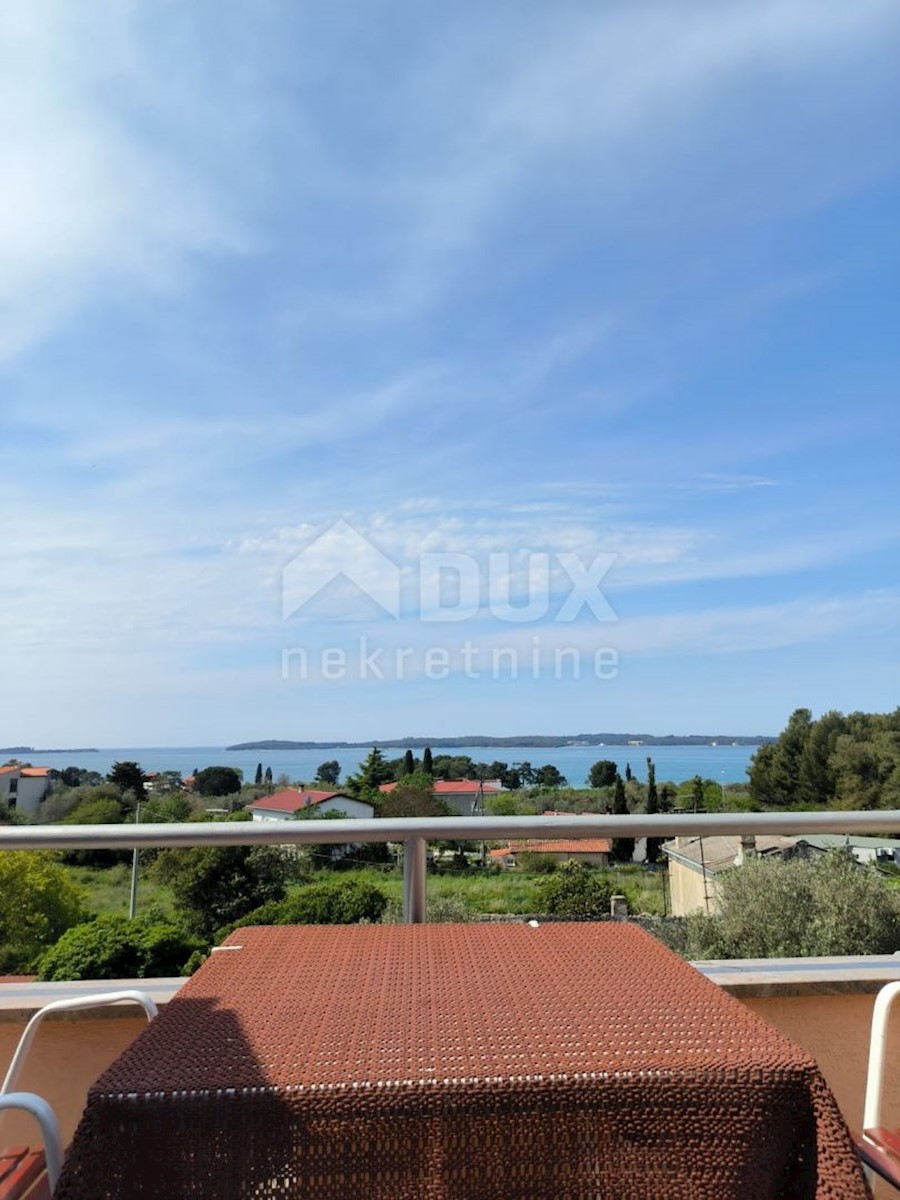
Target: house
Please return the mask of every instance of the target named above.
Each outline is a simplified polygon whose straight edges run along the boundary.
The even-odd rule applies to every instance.
[[[836,849],[847,849],[861,865],[900,864],[900,840],[851,834],[832,835],[813,834],[803,837],[774,835],[753,837],[727,836],[678,838],[663,845],[667,857],[672,916],[681,916],[698,909],[715,914],[719,905],[715,879],[724,871],[740,865],[749,857],[814,858]]]
[[[254,822],[295,820],[302,814],[320,817],[333,813],[356,819],[370,818],[374,816],[374,806],[355,799],[342,792],[288,788],[268,796],[262,797],[247,806]]]
[[[605,868],[609,866],[609,859],[611,852],[611,840],[603,837],[593,839],[553,839],[549,840],[533,839],[511,841],[508,846],[490,851],[491,861],[506,867],[514,867],[516,863],[516,856],[521,853],[548,855],[560,862],[577,862]]]
[[[484,800],[487,796],[501,793],[504,789],[497,783],[492,781],[466,780],[451,781],[439,779],[434,781],[432,794],[443,802],[458,815],[470,816],[481,814]],[[391,793],[398,785],[397,781],[380,785],[379,791],[383,793]]]
[[[25,816],[31,818],[35,816],[38,806],[48,790],[50,779],[50,768],[26,766],[15,763],[0,767],[0,801]]]

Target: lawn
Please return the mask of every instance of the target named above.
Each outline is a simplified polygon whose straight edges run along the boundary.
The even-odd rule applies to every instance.
[[[121,864],[110,868],[102,869],[83,867],[69,867],[65,868],[71,879],[83,889],[87,906],[92,913],[125,915],[129,912],[131,865]],[[146,867],[141,867],[138,878],[137,909],[138,916],[144,913],[152,906],[157,910],[161,909],[173,915],[173,902],[169,889],[149,877]]]

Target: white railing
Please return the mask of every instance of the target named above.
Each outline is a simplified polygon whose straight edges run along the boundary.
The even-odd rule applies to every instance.
[[[357,819],[164,824],[60,825],[0,826],[0,850],[47,850],[159,848],[235,845],[301,845],[335,843],[398,842],[404,845],[404,920],[415,923],[426,920],[426,854],[428,841],[456,841],[566,838],[658,837],[779,834],[787,836],[817,833],[841,834],[866,832],[884,834],[900,831],[900,810],[843,812],[544,816],[538,817],[464,817]]]

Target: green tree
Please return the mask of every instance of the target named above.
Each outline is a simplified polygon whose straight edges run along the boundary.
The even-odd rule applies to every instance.
[[[630,763],[626,763],[625,772],[625,782],[631,782],[633,778],[633,774],[630,765]]]
[[[263,767],[261,762],[259,762],[256,769],[254,782],[256,786],[261,786],[263,781]]]
[[[646,811],[648,815],[658,814],[660,808],[659,797],[656,782],[655,766],[648,755],[647,760],[647,788]],[[656,837],[647,837],[646,857],[648,862],[654,863],[658,861],[661,848],[664,839]]]
[[[635,846],[635,838],[617,837],[612,840],[612,850],[613,856],[617,862],[630,862],[633,857]],[[618,773],[615,780],[613,804],[613,815],[624,816],[628,814],[628,807],[624,781]]]
[[[333,787],[338,785],[340,774],[340,764],[338,760],[327,760],[319,765],[316,773],[315,782],[325,784]]]
[[[115,794],[104,794],[110,791],[109,785],[96,788],[80,788],[75,790],[86,795],[68,813],[59,823],[81,825],[122,823],[126,814],[126,802]],[[65,850],[60,859],[68,866],[108,868],[131,859],[130,850],[96,849]]]
[[[271,789],[273,782],[273,775],[271,767],[267,765],[264,775],[264,781],[266,786]]]
[[[547,764],[538,768],[536,774],[536,781],[537,786],[555,788],[567,786],[567,781],[555,765],[551,764]]]
[[[407,749],[403,759],[402,773],[406,776],[410,776],[415,772],[416,766],[415,757],[411,749]]]
[[[354,797],[365,799],[377,798],[379,794],[379,788],[381,784],[391,782],[393,778],[393,770],[391,766],[385,759],[383,754],[379,748],[374,747],[366,759],[360,766],[356,774],[348,777],[347,782],[348,789]]]
[[[434,776],[433,757],[431,748],[426,746],[423,752],[422,765],[422,769],[425,774]]]
[[[382,818],[411,817],[441,817],[449,815],[449,810],[446,804],[433,794],[433,778],[420,771],[401,779],[391,791],[380,796],[376,814]]]
[[[107,780],[119,788],[124,801],[129,808],[133,808],[137,802],[143,801],[145,794],[145,776],[139,764],[133,761],[116,761],[112,766],[107,776]]]
[[[182,974],[189,957],[205,945],[201,940],[188,934],[179,926],[146,918],[131,919],[117,915],[102,915],[91,921],[68,929],[54,946],[41,955],[38,965],[39,978],[50,981],[168,977]]]
[[[84,892],[72,883],[64,868],[58,864],[51,853],[28,851],[4,851],[0,856],[0,894],[4,898],[0,910],[0,972],[23,972],[31,966],[36,956],[55,942],[71,926],[85,920]]]
[[[590,768],[588,780],[590,787],[597,788],[614,786],[618,771],[616,763],[611,760],[601,759],[594,763]]]
[[[598,918],[609,914],[612,889],[608,879],[602,874],[583,864],[575,863],[565,863],[555,872],[539,882],[537,889],[538,900],[541,911],[549,915],[586,918]]]
[[[194,791],[205,797],[222,797],[237,794],[241,788],[241,774],[238,769],[228,766],[210,766],[200,771],[195,775],[194,784]]]
[[[274,847],[226,846],[165,850],[160,853],[151,869],[155,877],[170,887],[188,930],[208,939],[221,927],[237,920],[263,903],[283,898],[290,872],[290,864],[282,851]]]

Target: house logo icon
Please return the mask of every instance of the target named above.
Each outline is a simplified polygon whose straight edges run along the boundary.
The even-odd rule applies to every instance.
[[[286,564],[282,572],[282,618],[287,619],[297,614],[336,581],[350,585],[381,608],[385,614],[398,619],[400,612],[401,570],[395,563],[345,520],[341,518],[306,546]]]

